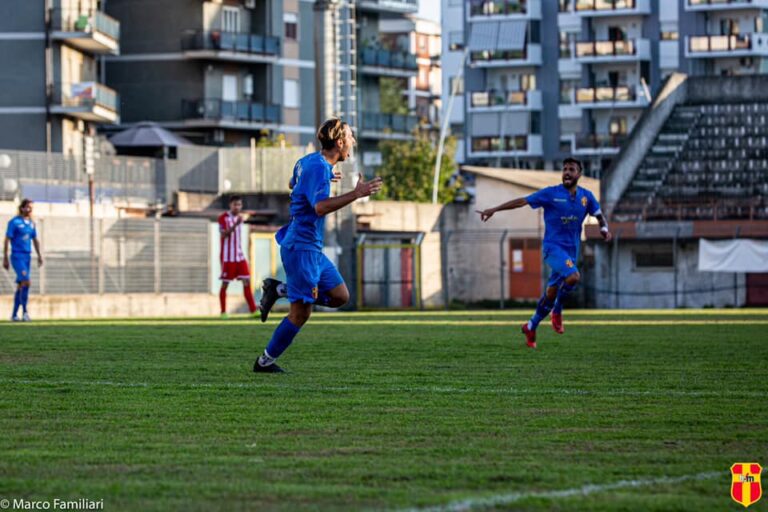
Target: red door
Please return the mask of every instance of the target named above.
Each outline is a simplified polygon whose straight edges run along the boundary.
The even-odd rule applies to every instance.
[[[509,292],[508,297],[512,299],[527,300],[531,299],[535,300],[539,298],[541,294],[541,243],[539,239],[511,239],[509,245],[510,249],[509,258]]]

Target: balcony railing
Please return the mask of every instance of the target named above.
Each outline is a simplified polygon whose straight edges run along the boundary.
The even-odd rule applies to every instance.
[[[623,10],[636,8],[636,0],[576,0],[576,11],[600,11]]]
[[[92,10],[66,9],[58,8],[53,10],[53,29],[65,32],[75,32],[91,34],[98,32],[103,34],[115,40],[119,40],[120,36],[120,22],[100,11]]]
[[[418,11],[418,0],[357,0],[357,7],[364,10],[368,9],[380,11],[403,13],[414,13]]]
[[[627,134],[594,134],[586,136],[580,137],[576,139],[576,149],[585,149],[620,148],[625,143],[628,138]]]
[[[208,50],[233,52],[249,54],[278,55],[280,51],[280,39],[276,37],[245,33],[228,32],[215,30],[213,31],[191,31],[185,34],[182,41],[182,49],[187,50]]]
[[[687,2],[689,6],[697,6],[720,5],[736,4],[747,5],[754,3],[752,0],[688,0]]]
[[[620,56],[635,55],[637,51],[635,43],[631,40],[625,41],[600,41],[576,42],[576,58],[591,57],[597,57]]]
[[[487,62],[498,61],[521,60],[527,60],[527,52],[526,48],[521,50],[493,51],[480,51],[471,53],[470,57],[473,62]]]
[[[471,92],[470,96],[470,103],[472,107],[477,108],[500,106],[525,106],[528,102],[528,95],[527,91],[505,91],[490,90],[486,91]]]
[[[53,95],[53,104],[65,107],[88,108],[101,107],[117,113],[119,104],[117,92],[110,88],[94,81],[90,82],[70,83],[57,83],[54,88]]]
[[[471,141],[472,152],[490,152],[513,151],[519,151],[523,152],[528,150],[528,137],[525,135],[515,135],[517,136],[493,137],[473,137]]]
[[[280,123],[280,107],[276,105],[271,105],[258,102],[246,101],[227,101],[219,99],[182,100],[182,115],[184,119],[203,119],[263,123]]]
[[[470,16],[497,16],[502,15],[525,14],[528,8],[526,0],[470,0]]]
[[[636,100],[635,89],[628,87],[598,87],[596,88],[580,88],[575,90],[575,97],[576,103],[589,103],[612,102],[630,102]]]
[[[363,130],[368,131],[384,132],[389,131],[400,133],[411,133],[418,125],[418,118],[413,115],[390,114],[374,112],[363,112],[363,122],[362,126]]]
[[[736,35],[728,35],[724,36],[694,36],[689,38],[689,53],[722,52],[744,50],[750,50],[752,47],[750,36],[746,35],[740,36]]]
[[[371,48],[363,48],[361,52],[361,64],[365,66],[370,66],[411,70],[418,70],[417,60],[415,55],[408,52],[392,51],[383,49]]]

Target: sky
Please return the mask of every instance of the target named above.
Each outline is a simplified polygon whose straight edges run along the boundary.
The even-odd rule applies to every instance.
[[[440,23],[440,0],[419,0],[419,17],[425,18]]]

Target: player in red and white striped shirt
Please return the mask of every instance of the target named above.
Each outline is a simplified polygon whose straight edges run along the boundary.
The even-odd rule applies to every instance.
[[[242,247],[241,234],[241,226],[243,219],[240,214],[242,207],[242,198],[238,196],[231,196],[229,204],[230,210],[222,214],[218,219],[221,238],[221,249],[220,256],[222,271],[220,278],[222,282],[219,295],[222,317],[226,317],[226,298],[229,282],[236,280],[242,281],[245,299],[252,315],[259,310],[255,303],[250,284],[250,270]]]

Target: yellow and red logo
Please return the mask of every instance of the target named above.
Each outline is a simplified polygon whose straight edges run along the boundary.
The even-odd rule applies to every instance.
[[[317,287],[313,287],[311,292],[314,300],[317,300],[319,295],[319,288]]]
[[[587,199],[586,197],[582,197],[581,202],[583,207],[586,207],[587,205]]]
[[[758,501],[762,497],[761,478],[762,467],[757,463],[736,463],[731,466],[732,479],[731,492],[732,499],[746,508]]]
[[[574,266],[574,264],[572,260],[571,259],[567,259],[565,263],[568,268],[573,268]]]

